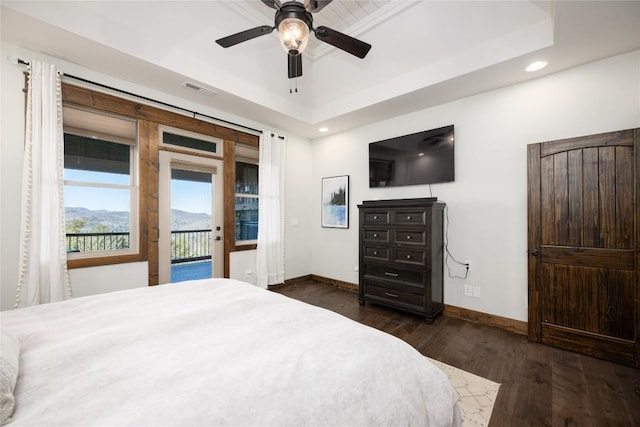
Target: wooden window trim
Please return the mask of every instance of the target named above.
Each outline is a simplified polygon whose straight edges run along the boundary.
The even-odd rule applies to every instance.
[[[224,214],[225,220],[224,224],[225,230],[235,230],[235,183],[236,167],[235,142],[230,140],[224,140],[224,176],[225,174],[224,189],[225,195],[230,195],[230,198],[225,198]],[[257,244],[246,244],[236,245],[235,232],[230,231],[225,233],[225,243],[224,247],[225,265],[225,277],[229,277],[230,273],[229,265],[230,261],[230,253],[239,251],[254,250],[257,248]],[[257,139],[249,144],[255,147],[259,147],[259,139]]]
[[[239,143],[259,147],[259,136],[189,117],[148,105],[62,82],[62,97],[65,104],[92,108],[96,110],[114,113],[138,119],[139,181],[139,253],[134,255],[106,256],[68,261],[68,268],[76,268],[143,261],[149,261],[149,285],[159,284],[158,271],[159,267],[158,250],[158,198],[159,194],[158,171],[159,166],[158,125],[165,125],[223,139],[224,143],[224,200],[225,230],[233,230],[235,226],[234,220],[235,198],[235,143]],[[226,232],[224,246],[225,268],[224,276],[229,278],[229,253],[233,251],[255,249],[255,245],[235,246],[235,233]]]
[[[259,136],[222,126],[214,123],[200,120],[148,105],[91,90],[86,88],[63,83],[62,88],[63,101],[71,105],[80,105],[149,121],[159,125],[164,125],[236,142],[257,146],[259,142]]]

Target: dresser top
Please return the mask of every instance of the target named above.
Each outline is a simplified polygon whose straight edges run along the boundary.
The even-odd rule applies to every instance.
[[[435,204],[438,204],[437,197],[429,197],[427,198],[396,199],[382,200],[373,200],[363,201],[362,204],[358,205],[358,208],[377,207],[399,207],[422,206],[427,206]]]

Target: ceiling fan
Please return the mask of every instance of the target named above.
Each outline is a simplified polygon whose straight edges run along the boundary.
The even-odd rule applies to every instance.
[[[216,43],[225,48],[230,47],[254,38],[268,34],[277,28],[282,46],[288,54],[288,77],[292,79],[302,75],[302,53],[308,42],[310,32],[314,32],[317,39],[334,46],[359,58],[364,58],[370,50],[371,45],[325,26],[313,27],[312,12],[319,12],[333,0],[304,0],[304,5],[297,1],[288,1],[283,3],[279,0],[260,0],[267,6],[276,10],[275,17],[275,23],[274,27],[265,25],[250,29],[216,40]]]

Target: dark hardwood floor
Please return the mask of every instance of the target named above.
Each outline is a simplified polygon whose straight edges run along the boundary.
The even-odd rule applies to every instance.
[[[420,317],[373,305],[360,306],[356,294],[321,282],[308,281],[275,287],[274,291],[305,302],[328,309],[402,339],[427,356],[499,383],[501,387],[493,410],[490,426],[640,426],[640,370],[531,342],[524,336],[442,315],[430,326]]]

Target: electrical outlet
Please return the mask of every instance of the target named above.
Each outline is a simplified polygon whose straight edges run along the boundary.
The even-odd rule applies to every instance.
[[[464,296],[472,296],[472,287],[471,285],[465,284],[464,287]]]
[[[480,286],[473,286],[473,297],[479,298],[480,296],[481,298],[481,290]]]

